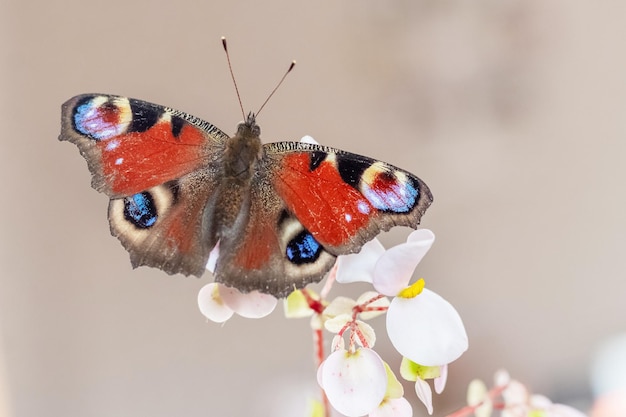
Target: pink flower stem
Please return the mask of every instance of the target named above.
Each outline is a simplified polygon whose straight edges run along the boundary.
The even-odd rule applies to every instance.
[[[336,279],[338,265],[336,261],[333,267],[330,271],[325,283],[321,291],[320,292],[320,297],[321,299],[325,299],[330,291]]]
[[[313,298],[309,292],[305,287],[301,292],[305,298],[310,309],[314,311],[318,315],[322,314],[325,308],[324,304],[319,300]]]
[[[315,356],[317,367],[318,370],[325,358],[324,347],[324,340],[323,329],[314,329],[313,333]],[[319,300],[314,299],[309,292],[305,289],[300,290],[305,298],[310,309],[314,311],[316,314],[321,315],[325,308],[324,304]],[[321,395],[324,412],[324,417],[330,417],[330,405],[327,397],[323,389],[321,389]]]
[[[323,329],[315,329],[313,334],[315,345],[316,356],[317,362],[317,368],[319,368],[324,360],[324,344]],[[330,417],[330,407],[328,399],[323,389],[321,389],[321,395],[324,412],[324,417]]]

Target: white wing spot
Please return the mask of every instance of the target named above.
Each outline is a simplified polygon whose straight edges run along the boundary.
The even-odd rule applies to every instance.
[[[112,140],[108,142],[106,146],[106,150],[110,151],[118,147],[119,145],[119,140]]]
[[[370,206],[366,201],[362,200],[360,200],[357,204],[357,208],[359,212],[366,215],[370,213]]]

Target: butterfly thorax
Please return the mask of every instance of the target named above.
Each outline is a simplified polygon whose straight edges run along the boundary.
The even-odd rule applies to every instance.
[[[257,163],[262,158],[262,146],[260,138],[260,127],[256,124],[254,114],[250,113],[245,121],[238,125],[236,134],[228,140],[224,157],[224,178],[243,184],[249,183],[255,170]]]

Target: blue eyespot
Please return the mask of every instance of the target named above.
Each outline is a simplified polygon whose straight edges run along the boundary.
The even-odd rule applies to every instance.
[[[297,264],[312,263],[317,260],[322,251],[322,247],[307,230],[303,230],[288,243],[286,250],[287,257],[292,263]]]
[[[112,138],[124,132],[126,124],[122,122],[122,111],[115,102],[105,101],[106,97],[87,97],[78,103],[74,110],[73,116],[75,129],[80,133],[98,141]]]
[[[124,217],[138,228],[145,229],[152,227],[156,222],[158,218],[157,209],[151,194],[147,192],[139,193],[124,199]]]
[[[362,184],[362,193],[375,208],[382,211],[401,213],[409,212],[414,206],[419,197],[419,190],[410,182],[399,182],[395,180],[388,183],[376,184]]]

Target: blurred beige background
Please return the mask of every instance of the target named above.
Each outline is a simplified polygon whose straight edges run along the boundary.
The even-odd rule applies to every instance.
[[[131,270],[127,253],[109,233],[106,217],[107,198],[91,189],[87,166],[73,145],[57,142],[61,103],[80,92],[104,92],[131,96],[181,109],[203,118],[231,134],[241,117],[218,38],[227,35],[245,108],[255,111],[293,58],[299,64],[259,118],[265,141],[297,139],[308,133],[322,143],[385,160],[420,175],[432,189],[436,200],[422,223],[437,234],[437,242],[418,270],[430,287],[452,302],[463,316],[470,338],[470,351],[451,367],[449,386],[436,407],[437,415],[463,405],[465,385],[475,376],[488,379],[501,367],[554,400],[584,406],[590,401],[589,368],[597,344],[626,327],[626,224],[624,191],[626,144],[626,3],[528,0],[425,1],[421,0],[221,1],[0,1],[1,109],[0,171],[4,186],[0,220],[0,415],[13,416],[305,416],[307,399],[317,395],[308,321],[285,320],[280,310],[260,321],[234,319],[223,326],[207,324],[196,308],[196,293],[209,279],[171,277],[152,269]],[[385,338],[380,320],[378,349],[396,367],[399,359]],[[425,414],[409,384],[406,392],[418,416]],[[401,242],[406,230],[383,237],[388,244]]]

